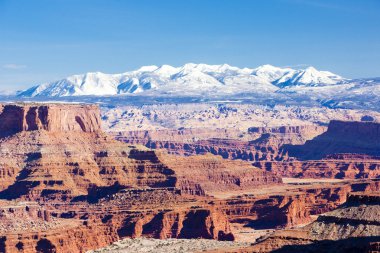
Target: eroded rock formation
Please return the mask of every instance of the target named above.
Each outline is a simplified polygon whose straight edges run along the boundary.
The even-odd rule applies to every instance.
[[[243,249],[237,252],[376,252],[380,239],[380,225],[379,221],[380,203],[380,196],[377,194],[361,194],[351,194],[345,204],[333,211],[319,216],[317,220],[311,224],[303,228],[290,230],[279,231],[251,247]]]
[[[289,177],[318,178],[339,178],[343,179],[370,178],[380,178],[380,160],[379,156],[380,144],[380,124],[371,122],[353,122],[331,121],[327,131],[302,145],[283,145],[280,149],[282,154],[288,154],[288,159],[279,161],[274,160],[268,161],[255,161],[253,165],[282,176]]]
[[[33,104],[10,104],[1,107],[0,120],[0,131],[3,135],[12,134],[23,131],[45,130],[51,132],[70,132],[74,131],[93,132],[97,132],[101,130],[101,124],[99,108],[97,106],[89,105],[61,105],[55,104],[51,105]]]
[[[332,121],[325,133],[325,127],[311,125],[307,126],[253,127],[249,128],[248,132],[251,139],[247,140],[247,135],[241,138],[237,137],[235,132],[224,129],[210,130],[207,136],[207,132],[199,129],[163,130],[120,132],[115,134],[117,139],[133,144],[141,144],[153,149],[164,149],[173,154],[188,156],[200,154],[209,154],[218,155],[226,159],[234,160],[238,159],[252,161],[255,166],[285,177],[322,178],[345,178],[349,179],[362,178],[380,178],[379,139],[379,123],[369,122],[354,122]],[[219,134],[232,137],[228,139],[214,137]],[[199,136],[194,137],[193,133],[199,132]]]
[[[339,121],[333,120],[330,123],[326,132],[311,140],[306,142],[304,145],[288,146],[283,147],[288,151],[290,157],[291,156],[303,160],[316,160],[324,158],[325,156],[340,153],[345,153],[364,154],[372,156],[380,156],[380,124],[372,122]]]
[[[173,154],[185,155],[185,156],[201,154],[208,154],[219,155],[226,159],[238,159],[250,161],[256,161],[287,160],[287,154],[280,150],[280,147],[285,144],[303,144],[307,140],[311,139],[324,131],[325,127],[321,126],[308,125],[304,126],[297,126],[293,127],[287,126],[267,128],[263,127],[250,127],[245,135],[235,129],[192,129],[170,130],[160,130],[128,131],[112,133],[116,139],[132,144],[140,144],[153,149],[164,149]]]
[[[370,178],[380,178],[380,160],[371,158],[355,158],[347,159],[337,156],[338,159],[331,158],[319,160],[297,161],[266,161],[254,162],[253,165],[255,166],[274,173],[280,176],[289,177],[312,178],[332,178],[347,179]]]
[[[308,170],[306,165],[294,165],[305,161],[294,161],[279,147],[286,143],[299,144],[319,133],[319,127],[312,127],[309,134],[306,127],[296,127],[261,129],[251,129],[251,140],[233,140],[220,138],[224,130],[213,132],[218,138],[210,138],[208,131],[199,131],[199,139],[190,137],[194,132],[182,129],[177,133],[155,134],[156,141],[152,141],[152,133],[144,133],[142,140],[169,146],[165,149],[192,156],[178,156],[140,146],[140,139],[134,139],[128,144],[114,140],[101,130],[99,110],[95,106],[84,105],[9,104],[0,107],[0,128],[3,134],[0,139],[0,196],[3,200],[0,219],[0,251],[15,252],[82,252],[109,244],[124,237],[181,238],[202,238],[222,240],[235,240],[230,224],[235,223],[254,228],[287,228],[310,222],[312,217],[336,208],[345,201],[348,193],[380,190],[379,181],[372,180],[328,182],[284,183],[280,176],[296,174],[300,177],[315,174],[317,170]],[[364,178],[370,173],[371,177],[377,177],[377,157],[347,154],[329,155],[326,159],[340,164],[324,171],[334,177],[342,173],[342,163],[349,161],[368,160],[369,165],[350,167],[342,178]],[[248,162],[227,160],[211,154],[221,155],[226,158],[260,161],[273,161],[295,163],[288,169],[276,167],[268,168],[258,162],[259,169]],[[323,169],[319,168],[320,177],[324,176]],[[177,141],[181,134],[185,141]],[[231,137],[236,132],[228,132]],[[140,132],[132,136],[140,136]]]
[[[218,192],[244,190],[254,189],[259,186],[263,185],[267,186],[282,183],[281,177],[275,176],[274,174],[255,168],[249,162],[225,160],[219,156],[209,155],[186,157],[182,157],[171,155],[165,155],[161,154],[159,159],[169,167],[174,170],[177,178],[176,187],[180,189],[183,193],[201,195],[211,195]]]
[[[32,104],[22,105],[17,104],[3,106],[0,113],[1,129],[4,134],[0,140],[1,198],[10,200],[18,206],[20,200],[39,201],[41,211],[37,216],[30,216],[30,208],[17,208],[21,213],[13,217],[34,217],[41,220],[41,224],[31,228],[21,224],[25,230],[16,235],[2,230],[2,248],[13,253],[15,249],[27,252],[48,250],[82,252],[87,249],[103,246],[126,236],[136,237],[141,236],[160,238],[203,238],[223,240],[235,239],[230,230],[228,218],[221,208],[197,196],[204,195],[219,184],[223,184],[223,190],[234,190],[261,185],[281,183],[281,179],[268,172],[264,172],[247,163],[232,162],[225,165],[220,158],[186,158],[173,165],[174,158],[142,147],[129,146],[110,137],[101,131],[99,110],[95,106],[85,105],[50,105]],[[189,163],[192,164],[191,172],[195,172],[199,177],[191,177],[191,173],[182,167]],[[165,189],[173,189],[168,196]],[[146,199],[147,195],[153,199]]]

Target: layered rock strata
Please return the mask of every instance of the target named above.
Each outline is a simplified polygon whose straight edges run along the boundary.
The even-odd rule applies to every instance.
[[[208,138],[205,131],[201,131],[200,138],[191,139],[191,133],[198,130],[185,129],[179,130],[162,130],[122,132],[115,134],[116,138],[125,142],[141,144],[153,149],[166,149],[169,153],[187,156],[199,154],[209,154],[218,155],[226,159],[238,159],[252,161],[254,166],[270,171],[279,176],[290,177],[317,178],[344,178],[348,179],[363,178],[379,178],[380,165],[379,152],[380,148],[379,123],[367,122],[331,121],[327,129],[320,126],[307,126],[257,127],[252,127],[248,129],[250,140],[246,139],[247,134],[240,138],[234,133],[229,133],[227,129],[216,130],[224,136],[231,136],[230,139],[215,138],[216,133],[211,130]]]
[[[173,154],[185,155],[185,156],[201,154],[208,154],[219,155],[226,159],[238,159],[250,161],[256,161],[287,160],[287,154],[279,150],[282,145],[287,144],[303,144],[307,140],[311,139],[324,131],[326,127],[310,125],[308,126],[297,126],[293,127],[287,126],[269,128],[259,127],[252,127],[248,129],[247,133],[243,134],[235,129],[201,129],[161,130],[152,130],[116,132],[112,133],[116,139],[132,144],[140,144],[153,149],[164,149]]]
[[[252,163],[254,166],[274,173],[279,176],[288,177],[311,178],[328,178],[349,179],[372,178],[380,178],[380,160],[371,158],[353,158],[355,159],[347,158],[347,159],[336,156],[341,159],[329,158],[319,160],[297,161],[261,161]]]
[[[240,223],[255,229],[262,229],[291,227],[304,224],[311,221],[313,216],[328,212],[335,209],[345,202],[349,193],[358,192],[376,192],[380,190],[380,181],[376,180],[361,180],[359,181],[323,182],[309,183],[295,183],[278,186],[266,187],[252,191],[246,191],[237,196],[226,196],[224,200],[220,200],[220,195],[216,203],[221,206],[228,216],[232,223]]]
[[[281,178],[265,171],[255,168],[249,162],[224,160],[221,157],[212,155],[207,155],[187,157],[182,157],[171,155],[167,155],[161,154],[159,157],[162,162],[175,171],[175,174],[177,178],[176,187],[186,194],[205,195],[211,195],[216,192],[234,191],[254,189],[259,186],[265,185],[265,186],[278,184],[282,183]]]
[[[129,145],[115,140],[101,131],[99,113],[96,107],[84,105],[61,105],[27,104],[28,105],[1,105],[1,126],[4,134],[0,139],[0,173],[1,187],[0,197],[9,200],[4,202],[5,208],[0,222],[5,228],[1,233],[0,249],[9,252],[79,252],[100,247],[125,237],[180,238],[204,238],[222,240],[232,240],[236,237],[231,233],[230,222],[241,223],[254,228],[268,226],[272,228],[296,226],[311,221],[310,215],[320,214],[332,210],[345,201],[347,193],[361,191],[376,191],[380,189],[378,182],[368,180],[347,182],[311,184],[303,183],[283,184],[279,172],[274,173],[258,169],[246,162],[225,160],[211,155],[179,157],[155,151],[133,144]],[[290,128],[283,130],[272,129],[263,135],[262,130],[252,130],[252,135],[261,135],[249,144],[259,148],[263,154],[287,141],[289,136],[302,129]],[[368,157],[341,154],[327,158],[331,160],[354,159],[368,159]],[[278,155],[281,149],[274,149],[270,156],[262,159],[278,159],[287,161],[285,152]],[[237,144],[230,140],[213,139],[208,141],[233,146]],[[40,202],[25,206],[22,201],[34,200]],[[19,223],[13,221],[18,217],[24,219]],[[8,228],[14,229],[15,233],[11,233]],[[17,230],[20,226],[26,230]],[[378,159],[371,155],[372,160]]]
[[[283,145],[280,149],[282,153],[288,155],[288,160],[276,161],[277,160],[265,161],[255,161],[253,165],[281,176],[290,177],[315,178],[336,178],[347,179],[370,178],[380,178],[380,160],[379,156],[380,144],[380,124],[371,122],[353,122],[331,121],[327,131],[302,145]]]
[[[255,168],[250,163],[232,162],[225,165],[221,158],[205,157],[181,160],[140,147],[133,146],[114,140],[101,131],[99,110],[95,106],[85,105],[76,105],[12,104],[2,106],[0,116],[3,135],[0,139],[0,162],[1,198],[14,201],[27,200],[39,201],[43,214],[37,217],[46,227],[38,226],[26,229],[16,234],[6,230],[2,231],[2,249],[12,252],[16,249],[26,252],[42,252],[67,251],[82,252],[88,249],[100,247],[124,237],[185,238],[203,238],[223,240],[233,240],[227,217],[220,207],[199,198],[218,185],[223,185],[222,190],[240,190],[246,187],[256,187],[260,185],[281,183],[281,179],[272,174]],[[20,209],[20,217],[29,217],[29,212],[26,207]],[[58,222],[55,227],[48,221],[44,220],[46,210],[46,216]],[[191,163],[191,172],[185,169]],[[93,238],[87,242],[85,238]]]
[[[285,146],[284,149],[288,152],[289,156],[295,157],[301,160],[318,160],[323,158],[327,155],[342,153],[365,154],[371,156],[380,156],[380,124],[372,122],[341,121],[332,120],[329,124],[327,131],[313,139],[308,141],[303,145]]]
[[[99,108],[93,105],[78,105],[74,106],[70,105],[63,105],[55,104],[51,105],[31,104],[12,104],[0,106],[0,132],[4,135],[17,133],[23,131],[28,131],[45,130],[51,132],[70,132],[74,131],[89,132],[97,132],[101,130],[101,124]]]
[[[360,193],[358,194],[351,194],[344,205],[333,211],[319,216],[317,220],[311,224],[301,229],[285,230],[276,232],[268,238],[264,239],[255,245],[233,252],[331,252],[376,252],[380,241],[380,224],[379,220],[380,206],[380,196],[377,194],[366,194]]]

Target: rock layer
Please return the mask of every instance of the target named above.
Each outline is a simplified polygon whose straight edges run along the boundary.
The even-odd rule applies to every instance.
[[[376,252],[380,239],[380,224],[379,220],[380,206],[380,196],[377,194],[367,194],[359,193],[357,194],[351,194],[344,205],[333,211],[325,214],[320,215],[316,221],[306,227],[297,229],[280,231],[276,232],[268,238],[264,239],[255,245],[233,252]],[[230,251],[221,251],[225,253]]]
[[[230,227],[230,222],[239,223],[255,228],[266,226],[272,228],[296,226],[311,221],[311,216],[332,210],[345,201],[347,193],[361,191],[376,191],[380,189],[378,182],[367,180],[350,182],[283,184],[280,175],[285,175],[285,170],[273,170],[277,175],[272,172],[256,168],[247,162],[226,160],[210,155],[180,157],[149,149],[136,145],[132,146],[115,140],[101,131],[99,111],[96,107],[84,105],[29,105],[5,105],[0,108],[1,128],[5,134],[0,139],[0,162],[1,198],[6,199],[0,220],[5,226],[0,235],[0,249],[12,252],[22,251],[27,252],[81,252],[103,246],[125,237],[180,238],[204,238],[222,240],[234,240],[235,236]],[[293,163],[279,147],[285,143],[298,143],[304,140],[306,128],[251,129],[250,136],[255,139],[241,141],[222,139],[193,140],[192,144],[209,147],[218,154],[226,154],[234,158],[245,157],[237,150],[255,150],[255,160],[277,160]],[[341,154],[329,156],[328,160],[370,159],[366,156]],[[313,238],[297,238],[292,234],[295,241],[310,242]],[[363,169],[363,175],[372,169],[372,165]],[[21,204],[26,201],[39,201],[33,204]],[[173,142],[179,136],[173,133]],[[182,131],[188,142],[189,135]],[[314,128],[313,136],[319,130]],[[378,158],[371,156],[371,162]],[[299,173],[296,165],[294,171]],[[182,142],[183,147],[188,144]],[[335,172],[338,168],[330,170]]]
[[[44,130],[52,132],[66,132],[70,131],[97,132],[101,130],[100,112],[98,107],[90,105],[61,105],[55,104],[51,105],[33,104],[10,104],[8,105],[2,106],[0,116],[0,131],[4,134],[12,134],[23,131],[27,131]]]
[[[255,168],[249,162],[224,160],[220,157],[212,155],[195,156],[187,157],[182,157],[171,155],[162,155],[159,156],[161,161],[173,170],[174,170],[177,177],[176,187],[180,189],[183,193],[201,195],[211,195],[216,192],[244,190],[254,189],[259,186],[263,185],[268,186],[282,183],[281,178],[265,171]]]
[[[103,246],[126,236],[136,237],[141,236],[160,238],[203,238],[233,241],[234,237],[230,230],[228,218],[221,208],[210,203],[208,198],[198,199],[200,195],[207,195],[207,191],[223,184],[223,190],[235,190],[267,184],[279,184],[282,180],[269,172],[264,172],[247,163],[239,162],[223,163],[221,158],[184,158],[180,160],[140,147],[133,146],[114,140],[101,131],[99,110],[95,106],[79,105],[17,105],[3,105],[0,117],[2,119],[1,128],[6,134],[0,140],[0,152],[1,198],[14,201],[29,200],[39,201],[43,215],[59,222],[48,230],[36,226],[37,231],[28,228],[17,235],[4,230],[1,234],[3,248],[11,252],[17,247],[26,252],[55,251],[69,251],[82,252],[87,249]],[[190,172],[184,168],[187,164],[193,164]],[[20,214],[23,218],[29,212],[25,209]],[[175,189],[164,195],[165,189]],[[150,189],[146,195],[142,189]],[[87,242],[85,238],[93,238]]]
[[[325,156],[340,153],[345,153],[364,154],[372,156],[380,156],[380,124],[372,122],[339,121],[333,120],[330,123],[326,132],[319,136],[307,142],[303,145],[295,146],[285,146],[284,149],[288,151],[289,156],[296,157],[302,160],[316,160],[324,158]]]
[[[256,161],[287,160],[287,154],[279,150],[282,145],[287,144],[301,144],[310,139],[323,132],[326,127],[310,125],[311,126],[297,126],[293,127],[287,126],[267,128],[263,127],[252,127],[248,129],[248,134],[244,134],[234,129],[192,129],[170,130],[158,130],[128,131],[112,133],[116,139],[132,144],[140,144],[153,149],[164,149],[173,154],[185,155],[185,156],[201,154],[208,154],[219,155],[226,159],[238,159],[252,161]]]
[[[254,166],[274,173],[277,175],[285,177],[314,178],[331,178],[348,179],[371,178],[380,178],[380,160],[374,159],[362,159],[325,159],[319,160],[297,161],[283,161],[279,162],[275,161],[261,161],[252,163]]]

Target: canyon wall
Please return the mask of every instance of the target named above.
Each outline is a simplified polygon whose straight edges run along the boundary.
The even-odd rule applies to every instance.
[[[210,129],[152,130],[112,132],[116,139],[131,144],[140,144],[152,149],[164,149],[172,154],[189,156],[191,155],[208,154],[219,155],[226,159],[238,159],[250,161],[257,161],[288,160],[287,154],[280,150],[280,147],[285,144],[303,144],[307,140],[311,139],[324,131],[326,127],[320,126],[309,125],[307,126],[287,126],[267,128],[265,127],[252,127],[248,129],[248,133],[243,134],[242,132],[235,129]]]
[[[279,148],[285,143],[299,144],[317,134],[321,129],[312,126],[309,137],[307,127],[294,127],[262,129],[251,129],[250,140],[222,139],[224,129],[213,132],[185,130],[164,133],[136,132],[131,135],[137,137],[128,143],[116,141],[101,130],[98,107],[87,105],[72,105],[17,104],[0,106],[0,129],[4,135],[0,137],[0,195],[2,208],[0,214],[0,250],[32,252],[52,252],[56,251],[81,252],[103,246],[125,237],[178,238],[202,238],[222,240],[235,240],[230,224],[238,223],[255,228],[272,228],[297,226],[311,221],[311,215],[317,215],[335,209],[345,201],[348,193],[363,191],[379,191],[380,185],[377,180],[344,181],[336,183],[283,183],[282,176],[312,177],[334,177],[353,178],[378,177],[377,157],[372,155],[332,154],[319,161],[297,161],[287,156],[287,152]],[[176,156],[141,146],[144,142],[168,145],[167,149],[185,156]],[[221,157],[256,161],[260,169],[245,161],[225,160]],[[353,165],[353,161],[366,160],[365,164],[361,162]],[[199,132],[199,139],[189,137]],[[371,133],[371,138],[375,138],[372,130],[363,134]],[[268,168],[267,161],[274,163]],[[238,135],[232,130],[230,136]],[[212,134],[219,138],[209,138]],[[289,166],[280,167],[281,163]]]
[[[327,131],[302,145],[283,145],[280,149],[282,154],[287,154],[288,158],[287,160],[254,161],[253,165],[281,176],[288,177],[317,178],[333,178],[346,179],[369,178],[380,178],[380,124],[371,122],[353,122],[331,121]]]
[[[218,158],[193,157],[185,160],[170,158],[163,155],[159,157],[157,152],[141,147],[134,147],[112,139],[101,130],[99,110],[97,106],[74,104],[9,104],[2,107],[0,115],[1,130],[11,135],[0,139],[0,197],[8,199],[23,198],[27,200],[47,200],[51,199],[65,201],[82,196],[96,195],[100,192],[112,192],[129,187],[179,187],[183,192],[199,195],[223,185],[223,190],[238,190],[247,187],[255,187],[259,185],[280,183],[281,179],[269,172],[258,170],[248,163],[226,162]],[[198,179],[203,175],[203,179],[199,184],[185,168],[189,164],[193,165],[192,170],[198,174]]]
[[[236,190],[268,184],[281,184],[281,179],[271,173],[260,170],[248,163],[232,162],[225,164],[223,158],[186,158],[181,162],[172,157],[138,146],[131,146],[113,139],[101,131],[98,111],[97,107],[84,105],[4,105],[0,115],[2,122],[1,129],[8,134],[0,139],[0,177],[1,183],[0,198],[8,200],[9,205],[17,206],[24,201],[39,201],[37,207],[43,211],[31,212],[31,206],[12,208],[3,213],[10,217],[14,228],[25,228],[24,232],[14,229],[0,231],[1,241],[0,248],[12,252],[19,250],[26,252],[41,252],[68,251],[79,252],[103,246],[126,236],[137,237],[141,236],[159,238],[202,238],[222,240],[233,240],[228,218],[219,206],[214,206],[207,195],[219,185],[223,185],[222,190]],[[17,217],[30,217],[18,224]],[[7,223],[6,217],[0,218],[1,223]],[[191,170],[186,170],[187,164],[192,164]]]
[[[380,178],[380,160],[368,158],[370,159],[325,159],[319,160],[297,161],[260,161],[252,163],[254,166],[274,173],[279,176],[287,177],[310,178],[329,178],[348,179],[371,178]]]
[[[87,105],[78,105],[74,106],[68,105],[51,104],[47,105],[41,104],[10,104],[2,106],[0,116],[0,132],[4,134],[12,134],[23,131],[27,131],[44,130],[52,132],[73,131],[96,132],[101,130],[100,110],[97,106]]]
[[[326,132],[307,142],[303,145],[285,145],[284,148],[287,153],[292,157],[303,160],[318,160],[323,158],[327,155],[339,153],[347,153],[364,154],[372,156],[380,156],[380,124],[371,122],[340,121],[332,120],[330,123]]]
[[[221,250],[217,252],[237,252],[241,253],[246,252],[307,252],[337,252],[341,253],[348,252],[378,252],[380,237],[380,224],[378,220],[378,215],[380,207],[380,197],[378,193],[351,193],[346,202],[335,210],[320,215],[316,221],[304,227],[276,231],[269,236],[259,239],[257,243],[250,247],[232,250]]]
[[[266,133],[289,134],[289,135],[293,134],[297,134],[305,137],[306,138],[312,138],[320,134],[326,130],[324,126],[310,125],[303,125],[299,126],[290,126],[268,127],[252,127],[248,128],[248,132],[251,133],[263,134]]]
[[[263,186],[274,185],[282,183],[281,177],[277,176],[270,172],[264,171],[254,167],[250,163],[242,161],[237,161],[225,160],[221,157],[208,154],[188,157],[184,157],[172,155],[160,154],[159,157],[161,161],[174,171],[177,179],[176,183],[176,187],[181,189],[182,193],[200,195],[212,195],[215,193],[227,191],[231,192],[234,191],[254,189],[259,186]]]

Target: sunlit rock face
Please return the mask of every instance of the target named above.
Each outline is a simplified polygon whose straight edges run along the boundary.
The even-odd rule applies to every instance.
[[[0,105],[0,131],[3,136],[23,131],[45,130],[51,132],[65,132],[72,131],[93,132],[97,132],[101,130],[101,124],[99,108],[97,106],[89,105],[61,105],[55,104],[51,105],[35,104],[12,104],[8,105]]]

